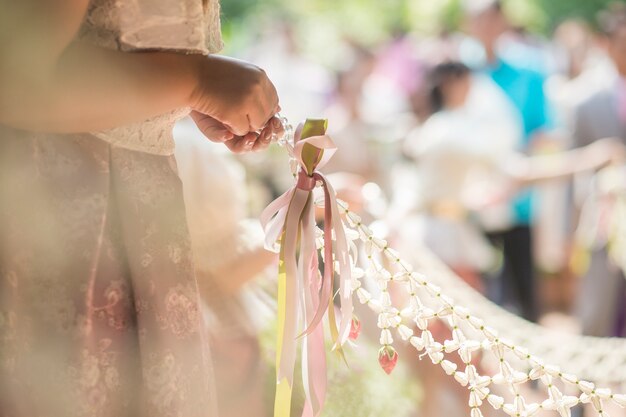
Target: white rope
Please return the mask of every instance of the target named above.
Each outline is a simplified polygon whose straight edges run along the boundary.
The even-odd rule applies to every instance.
[[[459,304],[471,306],[476,316],[489,318],[490,324],[504,337],[511,340],[517,345],[526,347],[549,362],[583,378],[598,382],[611,383],[626,383],[626,339],[618,338],[584,336],[563,332],[527,321],[491,302],[457,276],[425,249],[415,250],[412,259],[424,271],[428,271],[428,276],[432,282],[441,287],[444,292],[455,299]]]
[[[579,404],[591,403],[599,416],[606,416],[602,405],[606,401],[611,401],[622,407],[626,406],[626,395],[612,393],[610,389],[596,387],[594,383],[584,380],[541,359],[524,346],[504,337],[467,309],[459,305],[428,277],[417,272],[381,239],[376,238],[358,215],[349,211],[346,203],[340,203],[350,229],[359,233],[348,233],[354,239],[359,239],[364,246],[369,266],[363,274],[355,265],[354,283],[353,287],[361,303],[370,307],[378,316],[378,325],[381,330],[380,342],[384,349],[389,349],[394,343],[392,332],[415,347],[418,352],[429,357],[433,364],[439,365],[460,384],[468,388],[471,417],[481,417],[480,407],[485,401],[497,410],[501,409],[512,417],[524,416],[529,417],[542,410],[556,410],[562,416],[571,416],[571,408]],[[534,380],[540,381],[547,393],[547,398],[540,403],[527,404],[520,391],[520,386]],[[471,360],[480,352],[490,353],[497,363],[498,372],[493,375],[481,375]],[[437,342],[428,328],[432,320],[440,320],[446,323],[452,331],[452,339]],[[388,289],[391,284],[405,290],[410,300],[408,305],[401,308],[394,306]],[[367,277],[376,282],[381,291],[379,298],[374,298],[361,284],[359,276]],[[493,394],[490,389],[493,385],[506,387],[511,394],[508,399]],[[461,371],[455,363],[445,358],[457,353],[465,367]],[[577,395],[565,395],[563,391],[572,389]],[[523,327],[515,329],[517,333],[523,333],[529,329]],[[391,271],[382,265],[391,264]],[[413,323],[419,328],[417,332],[413,330]]]

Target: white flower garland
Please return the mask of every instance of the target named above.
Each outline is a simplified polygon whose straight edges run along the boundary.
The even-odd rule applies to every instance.
[[[489,324],[498,331],[500,336],[512,341],[517,346],[523,346],[550,363],[565,369],[581,378],[608,385],[621,385],[620,391],[626,390],[626,338],[585,336],[542,326],[528,321],[504,309],[490,301],[463,281],[438,260],[426,248],[417,248],[411,251],[411,262],[420,266],[421,270],[428,271],[429,280],[442,288],[443,292],[454,298],[458,304],[472,307],[475,316],[489,318]]]
[[[470,391],[469,404],[472,410],[471,417],[483,416],[479,408],[486,400],[495,409],[501,409],[512,417],[524,416],[529,417],[541,410],[556,410],[563,416],[571,416],[571,408],[581,403],[591,403],[599,416],[607,415],[603,409],[603,401],[611,401],[622,407],[626,406],[626,395],[612,393],[608,388],[598,388],[591,382],[578,379],[575,375],[568,374],[534,356],[525,349],[499,337],[496,331],[488,326],[480,319],[471,314],[469,310],[456,304],[422,274],[418,273],[381,239],[377,239],[356,214],[350,211],[345,203],[339,202],[349,224],[348,234],[354,241],[356,235],[349,230],[358,230],[358,238],[363,242],[369,263],[369,269],[364,273],[355,265],[354,282],[353,287],[361,303],[366,305],[378,315],[378,325],[381,330],[380,342],[383,347],[393,345],[392,329],[396,332],[402,340],[408,341],[419,352],[429,357],[433,364],[440,365],[445,372]],[[544,402],[527,404],[520,393],[519,385],[538,379],[548,391],[548,397]],[[493,376],[481,375],[472,363],[472,358],[478,351],[491,352],[498,364],[499,372]],[[388,289],[389,283],[397,283],[403,286],[410,296],[410,304],[401,310],[393,306]],[[428,327],[432,319],[444,320],[452,331],[452,339],[441,343],[435,340]],[[381,297],[375,298],[362,287],[359,277],[370,276],[381,289]],[[491,393],[489,387],[493,384],[507,387],[514,398],[507,403],[504,398]],[[580,394],[576,396],[564,395],[554,382],[559,381],[578,390]],[[456,351],[466,367],[460,371],[456,364],[444,358]],[[526,364],[528,372],[518,371],[511,363],[509,355]],[[462,322],[482,336],[482,340],[470,337],[462,326]],[[380,255],[395,268],[394,274],[386,269],[378,258]],[[433,309],[426,306],[422,299],[421,294],[426,294],[437,308]],[[404,323],[413,321],[419,330],[419,335]]]
[[[380,329],[381,352],[396,360],[393,334],[412,345],[422,357],[426,356],[469,391],[468,403],[471,409],[471,417],[482,417],[481,406],[486,402],[496,410],[501,410],[512,417],[530,417],[542,410],[554,410],[564,417],[570,417],[572,408],[579,404],[591,404],[599,416],[606,416],[603,403],[610,401],[621,407],[626,407],[626,395],[614,393],[609,389],[597,387],[594,383],[579,378],[543,361],[532,354],[525,348],[498,336],[498,332],[490,327],[464,307],[458,305],[423,274],[419,273],[382,239],[377,238],[356,213],[350,211],[346,203],[337,201],[348,226],[344,225],[351,247],[352,289],[361,303],[368,306],[378,317],[377,325]],[[547,398],[539,403],[527,403],[520,390],[520,386],[538,380],[547,392]],[[481,375],[472,361],[481,352],[489,352],[498,365],[498,372],[493,375]],[[432,320],[440,320],[447,324],[452,332],[452,338],[442,342],[435,340],[429,329]],[[404,289],[409,297],[409,304],[403,308],[395,307],[388,289],[391,284]],[[361,285],[363,278],[370,278],[380,290],[379,296],[375,297]],[[367,260],[367,270],[358,267],[358,240],[362,244]],[[293,139],[293,129],[283,117],[286,134],[278,143],[284,144]],[[508,389],[511,395],[507,399],[492,392],[491,386],[500,386]],[[323,231],[317,228],[317,248],[323,249]],[[449,359],[455,352],[463,363],[463,370]],[[562,392],[566,389],[573,391],[577,395],[568,395]],[[290,161],[294,176],[297,165]],[[392,265],[388,270],[385,263]]]

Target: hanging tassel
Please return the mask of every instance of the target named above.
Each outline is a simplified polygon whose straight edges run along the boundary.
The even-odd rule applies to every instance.
[[[261,221],[266,234],[266,248],[273,249],[277,241],[280,242],[278,288],[278,327],[276,363],[277,371],[277,385],[274,417],[289,417],[298,342],[302,339],[302,372],[305,395],[303,417],[318,417],[324,404],[326,389],[326,359],[322,319],[327,312],[333,348],[345,361],[342,349],[353,328],[353,310],[351,294],[351,272],[349,248],[333,188],[319,171],[336,151],[336,147],[330,137],[326,135],[327,120],[309,119],[296,130],[293,144],[286,147],[298,164],[297,180],[293,187],[270,204],[262,214]],[[320,184],[324,194],[324,257],[323,274],[319,273],[318,257],[315,241],[315,211],[313,191]],[[339,294],[341,305],[338,324],[335,315],[333,299],[336,292],[334,288],[334,261],[339,265]],[[299,332],[300,322],[304,328]]]

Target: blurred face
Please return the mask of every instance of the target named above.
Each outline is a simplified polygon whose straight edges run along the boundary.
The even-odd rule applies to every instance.
[[[455,78],[446,83],[443,89],[444,103],[445,107],[450,109],[459,108],[465,104],[470,88],[470,76],[467,74],[457,78]]]
[[[477,39],[484,45],[489,48],[493,46],[497,40],[505,31],[507,27],[507,23],[505,17],[499,10],[493,9],[488,9],[488,10],[469,16],[467,22],[467,29],[470,35]]]
[[[621,25],[612,35],[609,40],[608,47],[608,52],[610,57],[614,63],[620,75],[626,76],[626,25]]]
[[[566,54],[562,57],[567,59],[560,63],[565,66],[564,68],[570,77],[575,78],[583,71],[585,62],[587,58],[590,48],[590,35],[589,31],[585,25],[577,21],[567,21],[558,26],[554,34],[554,43]]]

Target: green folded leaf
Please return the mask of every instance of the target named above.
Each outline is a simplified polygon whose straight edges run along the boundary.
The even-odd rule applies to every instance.
[[[302,159],[305,165],[308,175],[312,175],[316,167],[319,163],[323,155],[323,149],[318,148],[310,144],[305,144],[302,151]],[[328,123],[327,119],[307,119],[304,124],[302,132],[301,139],[305,139],[314,136],[325,135]]]

